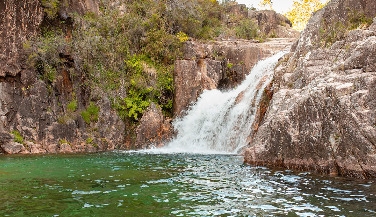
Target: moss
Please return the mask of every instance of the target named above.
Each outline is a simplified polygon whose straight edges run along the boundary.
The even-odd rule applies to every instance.
[[[100,110],[98,106],[96,106],[94,102],[90,102],[89,106],[85,110],[81,112],[81,115],[86,124],[90,124],[92,122],[97,122],[99,117],[99,110]]]
[[[94,140],[94,139],[90,137],[86,139],[86,143],[88,144],[92,144]]]
[[[66,144],[67,144],[71,146],[71,144],[68,140],[64,138],[65,139],[59,139],[59,145]]]
[[[16,142],[22,144],[24,143],[24,139],[20,132],[17,130],[12,130],[11,133],[14,137],[14,142]]]
[[[94,147],[98,149],[99,148],[98,144],[95,143],[93,138],[92,137],[88,137],[86,140],[86,143],[93,146]]]
[[[60,115],[57,119],[57,122],[60,124],[67,124],[71,119],[71,117],[65,114],[61,116]]]
[[[77,101],[76,99],[71,101],[67,104],[67,108],[68,112],[75,112],[77,109],[78,104],[77,106]]]

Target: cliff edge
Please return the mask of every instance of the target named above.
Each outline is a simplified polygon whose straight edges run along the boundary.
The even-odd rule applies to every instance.
[[[320,173],[359,178],[376,178],[376,172],[376,18],[376,2],[372,0],[357,1],[353,0],[333,0],[324,8],[313,15],[298,41],[293,47],[290,53],[284,56],[275,70],[275,76],[273,86],[274,93],[265,116],[245,153],[245,162],[250,164],[282,167],[290,169],[314,171]]]

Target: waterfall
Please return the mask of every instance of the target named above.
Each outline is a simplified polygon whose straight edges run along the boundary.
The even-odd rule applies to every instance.
[[[200,153],[207,154],[220,153],[233,154],[246,145],[251,132],[251,128],[254,121],[260,99],[264,89],[270,82],[273,76],[273,70],[277,63],[279,58],[283,56],[284,52],[279,52],[270,58],[260,61],[254,67],[244,81],[236,88],[228,91],[212,90],[205,90],[198,99],[196,103],[190,106],[187,112],[187,115],[174,121],[173,125],[177,135],[173,140],[164,147],[154,151],[166,153],[179,153],[183,152],[190,153]]]

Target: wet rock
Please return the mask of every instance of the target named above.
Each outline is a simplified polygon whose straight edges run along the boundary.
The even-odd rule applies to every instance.
[[[249,73],[253,66],[260,60],[267,58],[280,51],[289,48],[295,39],[293,38],[287,38],[283,39],[272,39],[264,43],[255,43],[252,41],[241,40],[235,41],[216,41],[211,43],[203,44],[198,42],[192,41],[186,43],[183,50],[184,58],[175,62],[174,75],[174,84],[175,88],[174,97],[174,116],[182,115],[182,112],[186,110],[190,104],[195,102],[197,98],[204,90],[219,89],[227,89],[232,88],[241,83]]]
[[[50,144],[49,146],[48,144],[46,151],[49,153],[57,153],[59,149],[59,148],[57,144]]]
[[[46,153],[46,151],[43,147],[42,145],[27,141],[26,143],[25,141],[25,145],[31,154],[41,154]]]
[[[1,146],[2,150],[3,148],[4,153],[9,154],[16,154],[26,151],[25,146],[21,144],[16,142],[8,142],[2,145]]]
[[[375,1],[364,1],[341,0],[329,2],[328,6],[314,15],[296,45],[280,62],[275,71],[274,84],[274,94],[263,121],[259,123],[258,131],[245,153],[245,161],[254,165],[275,166],[298,170],[307,170],[325,174],[337,174],[343,176],[359,178],[376,178],[376,100],[375,33],[372,27],[375,23],[366,28],[354,30],[349,29],[333,41],[330,45],[323,43],[322,23],[326,23],[328,31],[340,20],[345,24],[351,19],[351,10],[356,9],[360,16],[376,16],[376,10],[370,10],[376,7]]]
[[[72,153],[73,151],[71,145],[67,143],[63,143],[59,145],[61,146],[60,147],[59,152],[62,153]]]
[[[169,119],[165,119],[162,113],[162,110],[153,103],[147,108],[147,109],[140,121],[140,123],[136,130],[137,136],[135,144],[136,148],[150,148],[151,146],[158,147],[163,145],[172,135],[172,127]]]

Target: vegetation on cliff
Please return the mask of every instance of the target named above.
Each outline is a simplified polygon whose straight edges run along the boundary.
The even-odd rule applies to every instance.
[[[302,31],[305,27],[308,22],[308,21],[314,12],[324,7],[326,5],[319,0],[295,0],[292,7],[285,15],[292,23],[293,28],[297,30]],[[273,2],[270,0],[261,0],[260,5],[271,8],[272,9]],[[325,1],[328,2],[328,0]]]
[[[60,70],[67,65],[67,58],[71,60],[76,73],[71,73],[72,80],[82,79],[81,85],[88,89],[98,89],[110,98],[113,107],[126,122],[135,123],[139,120],[146,108],[153,102],[161,107],[165,115],[170,116],[172,112],[173,82],[172,74],[174,60],[180,56],[183,43],[191,38],[202,40],[210,40],[219,36],[249,39],[266,37],[260,31],[255,23],[241,14],[228,14],[228,8],[236,4],[232,1],[221,4],[212,0],[203,0],[185,1],[177,0],[169,2],[148,0],[142,1],[100,1],[99,13],[89,12],[82,14],[70,14],[68,18],[62,16],[59,11],[66,3],[65,1],[51,0],[45,0],[41,2],[44,8],[45,18],[40,35],[24,43],[24,47],[28,55],[28,63],[39,73],[39,78],[51,86],[49,91],[53,91],[56,81],[56,77]],[[72,91],[70,102],[77,102],[76,91]],[[74,110],[82,110],[77,113],[85,114],[85,107],[76,106]],[[86,123],[90,119],[83,115]]]

